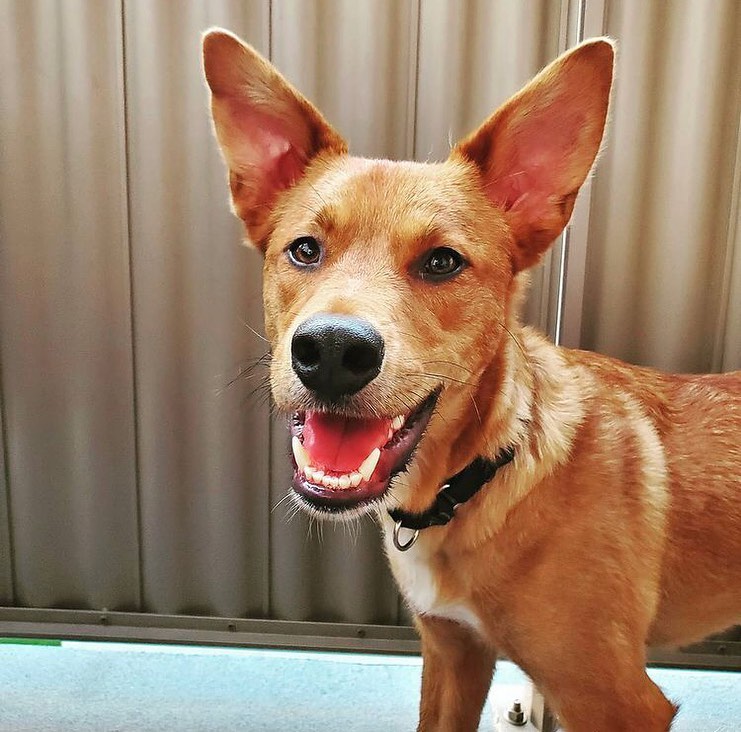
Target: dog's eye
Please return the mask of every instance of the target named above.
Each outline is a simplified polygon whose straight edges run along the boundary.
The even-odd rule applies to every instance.
[[[422,279],[435,281],[439,281],[447,279],[457,274],[463,267],[465,263],[463,257],[456,251],[448,247],[439,247],[429,252],[423,260],[420,274]]]
[[[288,248],[289,257],[293,263],[299,266],[310,266],[318,263],[321,256],[321,247],[318,241],[314,237],[304,236],[293,241]]]

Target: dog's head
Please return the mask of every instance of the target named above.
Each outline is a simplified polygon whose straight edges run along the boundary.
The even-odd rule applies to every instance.
[[[369,507],[387,495],[395,475],[424,465],[426,481],[403,493],[406,510],[424,510],[431,502],[442,478],[460,468],[481,449],[480,422],[496,399],[504,374],[504,344],[514,323],[518,273],[535,263],[568,222],[578,190],[593,164],[602,139],[612,79],[613,47],[603,39],[587,42],[559,58],[458,145],[443,164],[425,164],[350,157],[345,142],[322,117],[268,62],[230,33],[215,29],[204,36],[204,61],[216,134],[227,165],[234,211],[244,223],[249,240],[264,254],[264,303],[267,334],[272,347],[271,386],[276,407],[290,415],[295,464],[294,489],[307,507],[332,515]]]

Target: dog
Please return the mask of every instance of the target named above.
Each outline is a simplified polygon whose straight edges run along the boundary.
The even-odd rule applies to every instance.
[[[265,330],[272,349],[270,380],[274,405],[289,417],[293,448],[295,500],[315,516],[340,520],[370,512],[378,517],[390,566],[422,636],[423,667],[419,731],[476,730],[498,653],[505,654],[528,673],[569,732],[666,731],[677,710],[645,673],[646,647],[685,644],[741,621],[741,371],[722,375],[670,375],[585,351],[560,348],[517,320],[528,272],[568,223],[579,188],[590,173],[602,142],[612,87],[614,44],[607,38],[588,40],[559,57],[455,147],[442,164],[352,158],[345,142],[312,105],[254,50],[227,31],[213,29],[203,37],[204,67],[216,137],[226,163],[233,210],[244,224],[247,239],[263,254]]]

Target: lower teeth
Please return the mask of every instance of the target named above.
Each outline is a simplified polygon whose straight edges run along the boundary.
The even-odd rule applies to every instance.
[[[323,471],[319,470],[314,471],[310,468],[304,472],[306,479],[316,484],[330,488],[343,490],[360,485],[364,478],[358,471],[351,474],[335,475],[325,475]]]

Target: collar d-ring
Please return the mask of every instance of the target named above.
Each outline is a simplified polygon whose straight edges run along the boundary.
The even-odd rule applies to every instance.
[[[418,529],[414,529],[412,535],[406,542],[402,543],[400,539],[400,533],[403,526],[401,520],[396,520],[393,535],[393,542],[396,549],[403,552],[409,550],[414,544],[419,536],[420,530]]]

